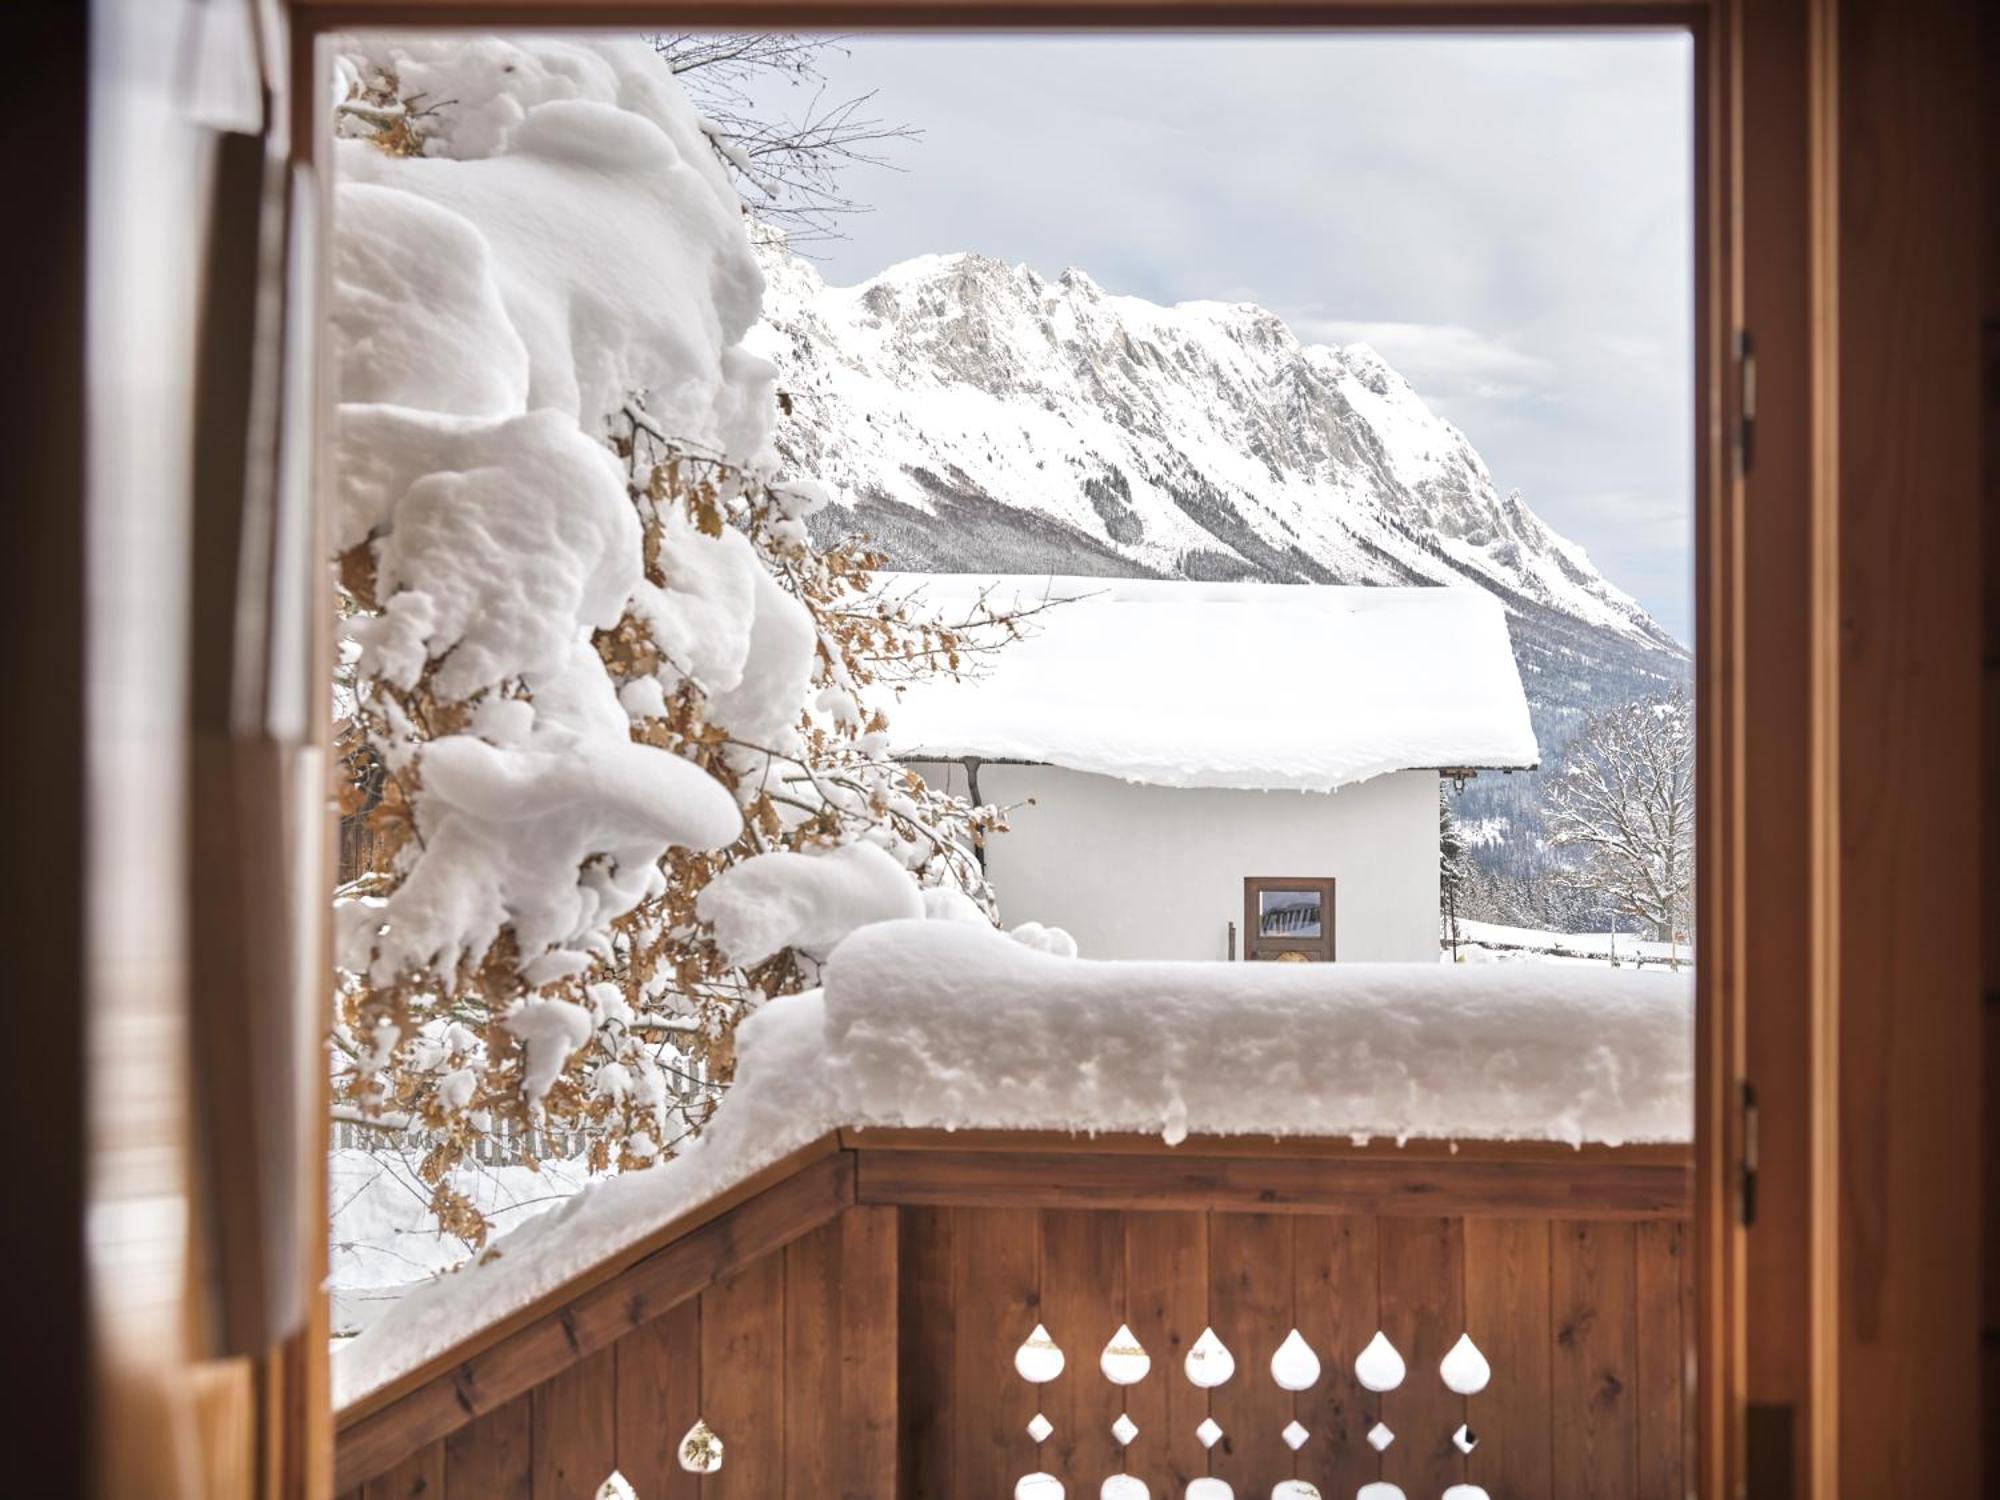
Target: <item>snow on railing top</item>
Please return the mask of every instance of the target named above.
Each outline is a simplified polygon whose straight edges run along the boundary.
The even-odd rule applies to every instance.
[[[1174,1143],[1188,1134],[1622,1142],[1687,1140],[1692,1118],[1692,998],[1685,977],[1551,966],[1303,965],[1088,961],[1055,957],[969,923],[897,922],[862,929],[837,950],[825,973],[825,1063],[832,1110],[842,1125],[1154,1132]]]
[[[1225,1135],[1626,1143],[1686,1141],[1692,1125],[1692,984],[1688,976],[1566,966],[1342,965],[1100,962],[1057,956],[972,922],[907,920],[863,927],[832,953],[822,991],[774,1000],[740,1029],[738,1078],[705,1134],[664,1165],[598,1183],[499,1239],[478,1264],[421,1287],[335,1356],[335,1402],[342,1406],[438,1355],[835,1127],[983,1128]]]

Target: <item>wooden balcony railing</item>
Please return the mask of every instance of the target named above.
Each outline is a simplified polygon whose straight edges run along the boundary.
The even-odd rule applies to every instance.
[[[1691,1467],[1690,1157],[1687,1148],[1188,1140],[847,1131],[790,1160],[723,1207],[666,1227],[614,1267],[581,1268],[576,1283],[341,1415],[340,1480],[359,1499],[590,1500],[615,1470],[636,1497],[1042,1500],[1060,1493],[1084,1499],[1471,1500],[1680,1499]],[[686,1438],[719,1439],[720,1464],[689,1460]],[[1208,1382],[1218,1342],[1235,1368],[1220,1384]]]

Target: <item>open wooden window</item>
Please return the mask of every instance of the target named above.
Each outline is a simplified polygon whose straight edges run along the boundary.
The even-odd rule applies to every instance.
[[[1485,6],[1321,0],[1275,6],[897,5],[818,1],[754,14],[762,24],[1342,24],[1689,25],[1699,45],[1696,424],[1700,522],[1703,932],[1719,955],[1701,974],[1697,1210],[1701,1494],[1790,1490],[1789,1450],[1781,1483],[1746,1479],[1744,1428],[1781,1431],[1800,1456],[1799,1491],[1965,1493],[1976,1424],[1977,1240],[1966,1228],[1981,1153],[1962,1149],[1977,1088],[1977,851],[1963,787],[1977,782],[1978,700],[1977,400],[1977,233],[1888,233],[1977,203],[1976,8],[1916,0],[1770,5],[1747,0],[1604,4],[1567,0]],[[73,420],[37,424],[28,467],[47,524],[28,528],[36,587],[18,595],[49,649],[30,655],[44,681],[175,681],[166,658],[189,633],[84,580],[120,563],[99,544],[176,522],[159,484],[91,484],[86,549]],[[289,21],[295,68],[259,79],[269,99],[295,108],[294,154],[325,153],[316,34],[335,26],[471,23],[663,26],[753,13],[733,0],[697,11],[662,0],[293,0],[254,9]],[[255,1359],[257,1401],[241,1408],[242,1485],[202,1484],[207,1494],[252,1494],[251,1458],[265,1456],[260,1494],[323,1495],[329,1438],[321,1328]],[[159,1026],[107,1027],[106,1007],[141,991],[174,1026],[172,878],[154,878],[149,920],[106,923],[90,937],[92,1069],[158,1065]],[[54,899],[79,883],[80,783],[26,776],[66,818],[61,838],[16,840],[36,888]],[[116,859],[90,861],[99,910],[119,910],[106,876],[172,867],[181,817],[119,827]],[[99,480],[137,417],[177,432],[175,381],[152,378],[131,402],[113,381]],[[183,768],[173,754],[103,759],[96,783],[171,809]],[[1739,1079],[1760,1083],[1763,1190],[1754,1230],[1732,1193],[1742,1174]],[[19,1048],[57,1088],[82,1084],[81,1006],[66,1006],[52,1047]],[[59,315],[29,329],[69,407],[82,410],[83,364]],[[24,954],[57,992],[78,986],[81,923],[65,919]],[[132,742],[135,710],[154,745],[182,732],[167,708],[119,701],[90,739]],[[92,118],[91,149],[126,167],[173,144]],[[104,1323],[132,1321],[105,1287],[150,1293],[159,1279],[132,1276],[129,1245],[112,1276],[93,1268]],[[21,746],[70,767],[85,764],[85,716]],[[49,1339],[42,1390],[74,1395],[79,1342]],[[61,1290],[73,1252],[52,1209],[41,1283]],[[43,46],[38,70],[80,109],[83,72]],[[114,1391],[99,1418],[136,1450],[148,1429]],[[1741,389],[1751,345],[1762,367],[1753,462]],[[101,1115],[116,1086],[92,1090],[92,1150],[116,1140]],[[79,664],[83,625],[123,676]],[[163,1446],[145,1450],[161,1475],[164,1494],[185,1470]],[[1902,1383],[1897,1403],[1861,1400],[1893,1365]],[[82,1444],[52,1425],[36,1447],[51,1459]],[[67,166],[86,133],[70,130],[47,159]],[[148,279],[100,321],[166,288]],[[78,1323],[81,1297],[40,1299]],[[1895,921],[1842,922],[1843,912],[1887,910]],[[149,222],[124,211],[103,217],[115,230]],[[154,196],[165,223],[177,177]],[[130,654],[151,635],[163,662]],[[60,313],[66,283],[39,289]],[[325,1078],[311,1049],[298,1076]]]
[[[1327,878],[1273,877],[1245,877],[1244,956],[1247,961],[1332,962],[1335,957],[1335,879]]]

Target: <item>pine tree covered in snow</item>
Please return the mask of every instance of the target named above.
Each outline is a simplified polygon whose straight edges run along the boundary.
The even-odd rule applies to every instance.
[[[530,1160],[545,1135],[582,1143],[592,1169],[646,1167],[702,1127],[731,1075],[735,1024],[766,1001],[811,985],[825,951],[858,924],[896,915],[991,918],[976,851],[1002,814],[936,792],[887,757],[885,709],[896,677],[962,669],[1018,628],[990,610],[939,623],[874,588],[878,558],[857,542],[814,543],[805,521],[829,497],[812,481],[784,476],[770,442],[779,411],[770,367],[743,349],[763,288],[713,133],[644,44],[553,39],[384,39],[352,43],[339,62],[334,328],[341,399],[334,437],[342,640],[340,801],[355,830],[337,910],[336,1098],[341,1111],[421,1147],[417,1175],[442,1226],[476,1247],[489,1227],[453,1170],[495,1143]]]
[[[1694,754],[1691,707],[1684,694],[1676,694],[1618,705],[1589,716],[1548,792],[1550,842],[1577,858],[1575,882],[1595,893],[1615,915],[1641,923],[1654,941],[1676,942],[1691,928],[1694,875]]]

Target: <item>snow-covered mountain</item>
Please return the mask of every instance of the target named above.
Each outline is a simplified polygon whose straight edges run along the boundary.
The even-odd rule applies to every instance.
[[[1303,345],[1274,313],[1243,303],[1195,302],[1169,307],[1106,292],[1075,268],[1053,279],[973,253],[919,257],[853,287],[829,287],[814,267],[773,243],[766,248],[766,322],[750,343],[778,363],[790,411],[777,430],[782,456],[844,497],[815,520],[825,530],[865,529],[902,569],[1479,586],[1504,601],[1545,751],[1561,741],[1573,715],[1594,703],[1654,690],[1686,673],[1686,654],[1647,614],[1514,494],[1501,495],[1472,445],[1371,348]]]

